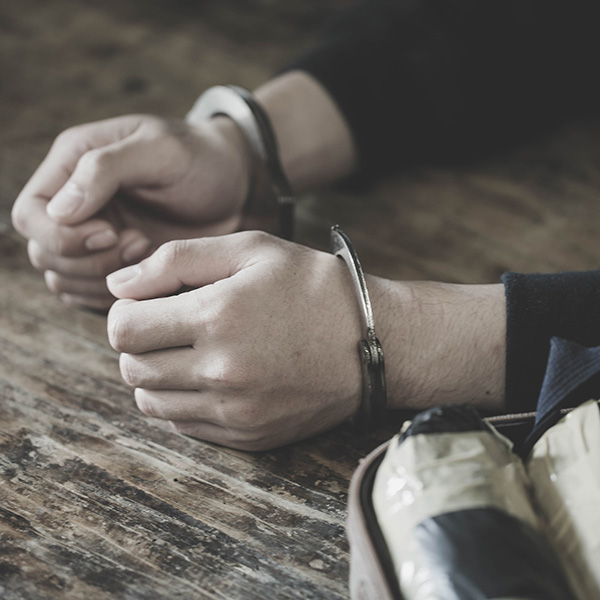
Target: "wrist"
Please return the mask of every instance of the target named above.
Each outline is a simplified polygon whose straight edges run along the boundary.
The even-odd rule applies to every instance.
[[[506,315],[503,285],[458,285],[428,282],[397,282],[371,277],[367,283],[372,290],[373,306],[378,334],[385,352],[388,389],[388,404],[390,408],[423,409],[436,404],[471,403],[483,409],[498,410],[502,408],[504,398]]]
[[[198,99],[185,118],[187,122],[193,124],[202,123],[217,116],[226,116],[231,120],[237,129],[236,137],[238,142],[242,134],[245,149],[246,170],[250,176],[246,178],[245,221],[242,225],[242,229],[267,229],[286,239],[293,239],[293,227],[295,198],[280,161],[276,137],[268,114],[252,94],[242,87],[231,86],[215,86],[205,91]]]
[[[318,81],[302,71],[291,71],[273,79],[258,88],[254,93],[269,116],[277,138],[282,166],[296,194],[317,187],[334,182],[350,175],[356,167],[357,159],[352,133],[334,101],[326,90]]]
[[[226,167],[223,171],[224,178],[230,190],[228,195],[232,200],[232,207],[235,212],[241,213],[252,189],[253,165],[252,154],[245,136],[237,124],[230,118],[223,116],[217,116],[207,122],[220,140],[220,146]]]

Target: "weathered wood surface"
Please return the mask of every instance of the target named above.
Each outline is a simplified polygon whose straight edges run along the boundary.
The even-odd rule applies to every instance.
[[[317,24],[341,1],[248,2],[130,1],[105,0],[97,2],[22,0],[0,4],[0,597],[8,599],[67,598],[347,598],[348,551],[343,528],[348,481],[358,460],[394,429],[363,439],[345,428],[281,450],[256,455],[236,452],[181,436],[162,423],[148,419],[135,410],[130,390],[120,381],[116,353],[107,345],[104,316],[68,309],[47,292],[41,278],[27,264],[24,242],[10,229],[10,205],[60,130],[72,124],[129,112],[182,115],[202,88],[217,83],[234,82],[253,87],[312,39]],[[330,192],[303,200],[299,213],[299,241],[326,248],[328,224],[339,222],[352,234],[367,270],[395,278],[429,278],[461,282],[494,282],[504,270],[541,271],[597,268],[599,261],[600,122],[575,123],[504,157],[463,168],[413,170],[366,193]]]

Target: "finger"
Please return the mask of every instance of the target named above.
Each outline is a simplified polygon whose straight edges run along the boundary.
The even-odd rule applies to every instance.
[[[13,210],[13,222],[17,230],[27,237],[36,237],[28,231],[40,220],[42,212],[46,215],[46,209],[49,202],[68,182],[82,156],[91,151],[112,144],[128,136],[137,129],[142,121],[141,116],[126,116],[73,127],[61,133],[56,139],[47,155],[23,189],[16,201]],[[106,198],[104,203],[110,199]]]
[[[143,353],[156,350],[193,345],[197,341],[199,323],[194,318],[194,304],[188,294],[181,294],[177,296],[154,299],[142,302],[131,302],[121,301],[114,306],[108,317],[107,327],[110,344],[118,351],[133,354]]]
[[[201,371],[196,351],[190,347],[149,352],[142,354],[132,354],[122,353],[120,357],[120,366],[121,374],[126,383],[133,387],[139,387],[152,390],[198,390],[201,386]]]
[[[248,452],[264,451],[275,447],[282,442],[274,443],[268,438],[261,438],[257,439],[253,436],[241,431],[206,422],[184,421],[171,421],[171,425],[180,434],[223,446]]]
[[[150,390],[136,387],[134,394],[136,403],[140,411],[150,417],[176,421],[188,421],[208,423],[219,426],[223,420],[217,409],[220,403],[210,392],[171,390]]]
[[[179,433],[210,442],[247,451],[258,451],[281,445],[282,441],[277,439],[279,432],[273,434],[258,431],[251,427],[237,427],[221,409],[225,404],[220,397],[208,392],[160,390],[153,391],[140,388],[135,388],[135,400],[139,410],[147,416],[171,421],[172,425]]]
[[[26,238],[36,240],[46,251],[63,256],[77,256],[94,251],[110,248],[118,243],[119,237],[112,224],[102,219],[92,219],[74,227],[61,225],[53,221],[46,213],[46,201],[38,198],[27,198],[20,196],[13,207],[12,220],[15,229]]]
[[[257,452],[269,450],[282,445],[291,441],[274,434],[257,435],[252,431],[240,430],[207,422],[182,420],[182,421],[170,420],[171,424],[178,433],[212,443],[231,448],[248,452]]]
[[[233,437],[228,433],[227,429],[219,425],[210,423],[190,421],[170,421],[173,428],[180,434],[204,441],[241,450],[245,449],[242,445],[238,444],[234,441],[228,442],[228,438]]]
[[[138,260],[150,251],[151,242],[140,233],[133,230],[127,230],[122,233],[118,245],[108,249],[77,257],[62,256],[48,251],[35,240],[30,240],[28,244],[28,252],[31,263],[37,269],[43,271],[50,270],[69,277],[94,278],[104,277],[109,273],[124,266],[134,260]]]
[[[116,297],[142,299],[160,296],[175,292],[184,285],[199,287],[230,277],[256,258],[255,253],[261,245],[278,243],[274,237],[258,232],[243,232],[219,237],[188,240],[176,240],[163,245],[147,259],[139,264],[111,274],[107,279],[109,289]]]
[[[78,278],[66,277],[54,271],[47,270],[43,273],[46,284],[50,291],[59,294],[90,295],[95,296],[103,295],[112,297],[114,302],[114,298],[108,291],[106,285],[105,278]]]
[[[140,185],[150,186],[163,183],[165,162],[164,153],[160,151],[160,137],[147,135],[141,125],[124,138],[109,144],[89,150],[80,157],[71,176],[56,193],[47,206],[47,214],[59,223],[68,224],[79,223],[100,211],[121,187]]]
[[[111,294],[97,296],[91,295],[62,294],[58,297],[67,305],[80,308],[80,307],[87,308],[104,312],[108,311],[113,303],[115,302],[115,298]]]

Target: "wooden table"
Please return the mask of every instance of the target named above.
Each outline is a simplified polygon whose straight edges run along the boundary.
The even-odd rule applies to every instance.
[[[47,150],[55,134],[71,124],[134,111],[183,115],[200,90],[215,83],[229,81],[252,87],[281,64],[282,47],[291,56],[313,38],[315,26],[330,9],[345,2],[266,2],[196,3],[105,0],[92,5],[74,0],[24,0],[0,6],[0,429],[0,597],[9,600],[108,598],[139,599],[168,598],[347,598],[348,552],[344,529],[348,482],[359,459],[394,431],[395,425],[367,437],[356,436],[348,427],[273,452],[254,454],[233,451],[179,435],[167,424],[144,417],[134,406],[131,392],[120,379],[116,353],[107,345],[104,316],[67,308],[47,291],[41,277],[27,264],[25,244],[11,228],[9,213],[14,198]],[[333,190],[304,199],[299,209],[299,241],[318,248],[326,248],[328,225],[339,221],[354,240],[366,270],[387,277],[490,283],[506,270],[539,271],[598,268],[599,258],[600,122],[574,123],[505,156],[456,169],[414,169],[364,192]]]

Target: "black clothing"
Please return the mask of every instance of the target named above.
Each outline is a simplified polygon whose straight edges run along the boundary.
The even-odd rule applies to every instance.
[[[327,89],[339,107],[353,133],[359,155],[361,173],[367,178],[408,163],[459,160],[498,150],[573,115],[581,115],[600,105],[600,95],[595,74],[600,45],[593,3],[589,0],[503,0],[368,0],[353,7],[336,20],[319,46],[287,67],[307,71]],[[551,337],[555,335],[588,345],[600,345],[600,272],[548,275],[505,274],[508,319],[506,396],[508,411],[534,409],[543,378]]]
[[[544,128],[571,114],[581,114],[597,106],[600,98],[595,76],[600,46],[593,1],[587,0],[486,0],[365,0],[341,15],[332,23],[321,44],[288,67],[306,70],[329,91],[345,117],[355,137],[362,171],[372,175],[408,163],[438,160],[447,161],[493,151]]]
[[[535,410],[547,365],[550,348],[550,340],[554,335],[588,347],[600,345],[600,271],[549,274],[532,274],[526,275],[514,273],[505,274],[502,279],[505,286],[507,303],[507,341],[506,390],[507,410],[512,411]]]

